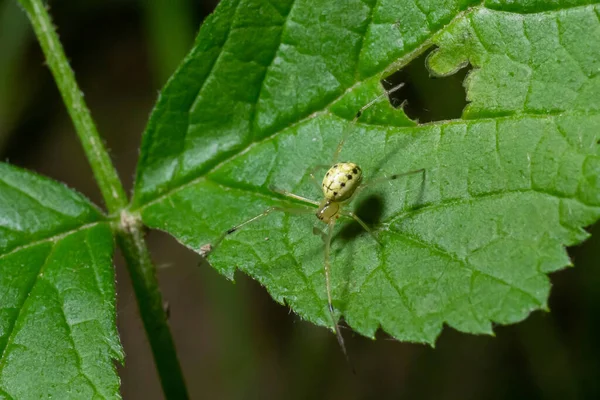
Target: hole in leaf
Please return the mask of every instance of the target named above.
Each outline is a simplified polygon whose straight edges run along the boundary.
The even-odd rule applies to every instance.
[[[381,83],[388,90],[404,82],[404,86],[390,95],[390,103],[396,108],[403,106],[406,115],[410,118],[421,123],[461,118],[463,109],[467,105],[465,88],[463,86],[463,82],[466,76],[472,68],[470,65],[447,77],[432,77],[425,64],[427,56],[435,49],[431,49],[412,61],[402,69],[383,79]]]

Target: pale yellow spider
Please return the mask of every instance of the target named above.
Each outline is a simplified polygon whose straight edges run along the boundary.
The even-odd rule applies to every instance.
[[[344,354],[347,358],[347,353],[341,332],[333,311],[330,280],[330,251],[335,222],[341,216],[351,217],[362,226],[377,242],[381,244],[377,237],[364,221],[353,212],[343,210],[344,206],[348,205],[365,187],[388,180],[394,180],[400,177],[418,173],[425,173],[425,169],[420,169],[376,179],[367,183],[362,183],[363,174],[361,169],[357,164],[350,162],[336,162],[346,137],[344,136],[337,147],[333,157],[333,165],[326,173],[320,186],[323,192],[324,198],[319,202],[285,191],[272,188],[270,189],[287,197],[317,206],[316,211],[301,208],[279,207],[270,207],[260,214],[245,221],[231,228],[222,234],[208,250],[212,251],[219,245],[224,238],[246,225],[266,216],[275,211],[299,214],[315,213],[318,219],[327,225],[327,233],[324,238],[325,245],[324,254],[325,261],[324,266],[328,304],[329,311],[334,325],[337,338]],[[382,98],[388,96],[395,91],[401,88],[402,83],[382,94],[361,108],[357,113],[352,122],[354,124],[366,109],[370,107]],[[315,177],[311,171],[310,176],[316,182]]]

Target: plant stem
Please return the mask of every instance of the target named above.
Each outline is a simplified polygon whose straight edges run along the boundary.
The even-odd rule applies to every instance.
[[[38,40],[44,53],[46,60],[56,82],[68,112],[75,126],[76,130],[101,191],[109,213],[115,213],[127,206],[128,200],[123,187],[114,168],[86,105],[82,93],[77,84],[72,70],[66,57],[48,13],[42,0],[19,0],[30,20]]]
[[[177,357],[174,342],[170,332],[156,275],[156,270],[151,260],[143,235],[143,227],[139,218],[128,213],[125,209],[128,204],[127,196],[93,121],[63,50],[46,8],[41,0],[18,0],[28,15],[46,58],[47,63],[53,75],[76,130],[101,191],[109,213],[121,216],[116,231],[117,240],[127,262],[140,312],[153,353],[165,396],[169,399],[187,399],[188,395],[183,376]]]
[[[165,395],[166,399],[187,399],[188,395],[183,376],[176,354],[174,342],[171,335],[154,267],[144,239],[140,219],[123,210],[121,217],[120,230],[117,236],[117,240],[126,260],[136,296],[142,320],[144,324]]]

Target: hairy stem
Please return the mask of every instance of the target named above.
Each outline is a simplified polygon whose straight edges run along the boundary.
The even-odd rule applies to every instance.
[[[139,219],[124,210],[121,215],[120,231],[117,235],[117,240],[128,265],[142,320],[145,327],[166,398],[171,399],[187,399],[188,396],[182,372],[176,354],[174,342],[170,332],[162,298],[158,285],[155,268],[151,260],[150,255],[143,237],[142,227]]]
[[[156,270],[151,260],[143,235],[143,227],[138,219],[124,211],[128,204],[128,200],[125,191],[101,139],[70,67],[48,13],[42,0],[18,0],[28,15],[46,58],[47,63],[53,75],[76,130],[101,191],[109,213],[121,216],[120,222],[116,228],[117,239],[128,266],[141,315],[152,350],[165,395],[169,399],[187,399],[188,395],[183,376],[177,357],[174,342],[170,332],[156,275]]]
[[[107,208],[110,213],[115,213],[127,206],[128,200],[123,187],[98,132],[75,79],[73,71],[69,64],[48,13],[42,0],[19,0],[30,20],[38,40],[44,53],[46,60],[56,82],[68,112],[74,124],[75,128],[99,186]]]

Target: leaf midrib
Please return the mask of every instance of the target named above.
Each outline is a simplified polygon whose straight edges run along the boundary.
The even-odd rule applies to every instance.
[[[485,5],[483,1],[478,4],[471,5],[456,14],[452,19],[442,26],[437,31],[431,32],[430,36],[414,49],[386,67],[356,82],[341,93],[341,94],[322,106],[321,110],[317,110],[307,111],[304,116],[282,129],[276,130],[271,134],[257,141],[251,141],[244,147],[217,163],[212,167],[207,170],[199,172],[198,175],[192,173],[184,179],[184,183],[176,187],[173,187],[161,194],[157,195],[156,191],[150,195],[140,197],[145,200],[137,205],[133,203],[136,197],[134,194],[129,207],[130,212],[138,212],[179,190],[193,184],[199,179],[217,170],[227,163],[248,152],[255,146],[269,140],[282,133],[318,116],[328,113],[331,106],[361,85],[378,74],[385,75],[398,70],[423,53],[434,44],[433,41],[436,35],[445,30],[459,18],[468,13]],[[222,45],[217,60],[222,53],[224,45]],[[239,6],[239,2],[234,13],[236,14]],[[210,71],[214,68],[213,64]]]
[[[271,140],[277,135],[282,134],[300,124],[326,114],[334,115],[328,110],[324,110],[312,114],[301,120],[256,142],[250,144],[239,152],[232,155],[200,175],[181,185],[170,189],[164,193],[143,204],[135,205],[130,205],[129,212],[140,212],[149,207],[180,191],[204,181],[212,182],[228,188],[246,191],[253,194],[259,194],[267,197],[271,199],[282,200],[282,197],[273,196],[273,192],[267,192],[253,191],[246,187],[239,187],[228,185],[225,183],[217,181],[208,177],[210,175],[249,152],[255,147]],[[505,116],[480,118],[474,119],[459,119],[438,121],[417,125],[418,128],[422,128],[440,126],[447,126],[467,124],[471,122],[492,122],[513,121],[521,119],[534,119],[547,120],[561,117],[578,116],[595,116],[600,114],[599,112],[593,111],[578,111],[572,112],[563,112],[540,114],[531,114],[521,113]],[[357,123],[357,125],[372,126],[372,124],[363,124]],[[308,204],[314,207],[312,204],[296,201],[301,204]],[[398,129],[407,129],[411,127],[398,127]],[[594,206],[588,204],[582,203],[587,206]],[[554,195],[551,192],[546,194]],[[347,90],[351,91],[354,87]]]
[[[107,223],[109,221],[95,221],[87,224],[83,224],[73,229],[67,231],[63,231],[58,233],[54,233],[50,236],[15,247],[3,253],[0,252],[0,259],[7,257],[22,250],[37,246],[37,245],[49,242],[55,242],[65,237],[70,235],[93,227],[98,225]]]

